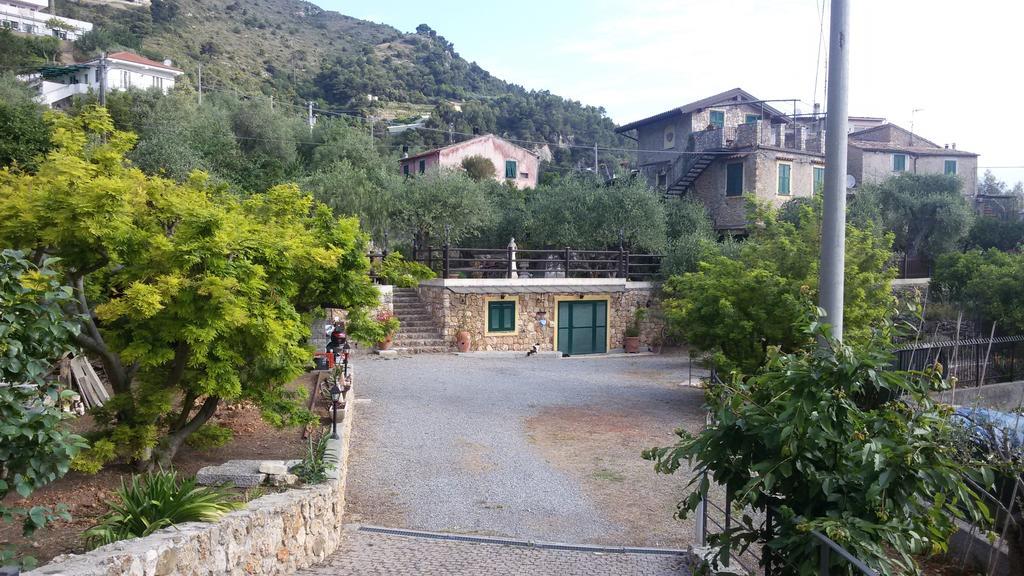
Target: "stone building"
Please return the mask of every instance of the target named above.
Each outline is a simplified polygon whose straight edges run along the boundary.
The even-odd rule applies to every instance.
[[[624,332],[633,322],[638,308],[649,312],[641,323],[641,346],[645,347],[660,343],[662,324],[657,313],[656,284],[648,282],[634,282],[621,278],[531,278],[527,279],[437,279],[421,282],[417,290],[422,305],[440,328],[444,342],[454,342],[457,332],[464,330],[470,333],[472,351],[529,351],[536,345],[540,352],[558,351],[570,355],[593,354],[622,351]]]
[[[716,229],[724,233],[742,233],[748,226],[747,200],[751,198],[777,206],[795,197],[811,197],[824,180],[824,136],[819,123],[800,123],[741,89],[736,88],[620,127],[617,132],[627,134],[633,132],[638,143],[638,169],[650,184],[670,195],[692,195],[702,200],[709,210]]]
[[[437,169],[461,169],[463,160],[469,157],[478,156],[489,159],[495,168],[494,179],[500,182],[509,182],[521,189],[537,187],[540,158],[537,154],[492,134],[488,134],[405,158],[399,160],[399,168],[404,175],[413,176]]]
[[[978,154],[956,149],[956,144],[941,146],[894,124],[888,123],[850,133],[848,147],[848,174],[852,175],[858,184],[871,184],[883,181],[894,175],[904,172],[919,174],[941,174],[954,175],[960,178],[965,196],[972,197],[976,196],[978,175]]]

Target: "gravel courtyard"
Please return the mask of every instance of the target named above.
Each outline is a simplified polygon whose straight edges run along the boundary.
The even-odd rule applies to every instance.
[[[347,493],[350,521],[357,524],[580,544],[685,548],[692,535],[692,523],[672,519],[676,503],[683,495],[686,475],[658,476],[639,454],[644,448],[672,443],[677,426],[696,431],[703,424],[702,391],[682,385],[691,376],[686,355],[547,358],[422,355],[391,360],[367,357],[358,362],[357,406]]]

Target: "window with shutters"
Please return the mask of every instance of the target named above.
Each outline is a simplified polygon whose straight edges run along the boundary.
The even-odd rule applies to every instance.
[[[409,164],[404,164],[403,167],[403,173],[405,176],[409,176],[410,173]]]
[[[418,166],[418,170],[419,174],[424,174],[425,172],[426,165],[425,160],[419,160]]]
[[[906,170],[906,154],[893,154],[893,171],[897,172],[901,172]]]
[[[726,196],[738,196],[742,195],[743,189],[743,163],[731,163],[726,166],[727,177],[726,186]]]
[[[505,179],[516,179],[518,172],[517,162],[514,160],[506,160],[505,165]]]
[[[515,331],[516,300],[494,300],[487,303],[487,333],[510,333]]]
[[[957,160],[945,160],[944,165],[944,174],[949,175],[957,175]]]
[[[760,120],[762,120],[761,119],[760,115],[754,114],[746,114],[745,117],[745,123],[750,124],[750,123],[754,123]]]
[[[724,127],[725,119],[725,112],[723,111],[711,110],[709,116],[709,120],[710,124],[718,128]]]
[[[792,165],[787,163],[778,163],[778,186],[777,193],[778,195],[789,196],[791,193],[791,175]]]
[[[824,167],[815,166],[813,169],[813,186],[812,195],[822,193],[824,189],[825,169]]]

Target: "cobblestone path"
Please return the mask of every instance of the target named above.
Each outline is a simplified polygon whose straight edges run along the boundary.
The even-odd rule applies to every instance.
[[[521,541],[504,541],[487,539],[483,542],[455,541],[407,532],[396,534],[366,531],[355,526],[349,526],[340,547],[326,564],[299,572],[299,576],[524,576],[593,576],[597,575],[632,576],[689,576],[686,554],[577,551],[551,548],[544,545],[530,546]]]

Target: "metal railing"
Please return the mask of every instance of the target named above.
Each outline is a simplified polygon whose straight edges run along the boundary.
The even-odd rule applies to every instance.
[[[699,547],[706,547],[708,543],[708,526],[710,522],[723,532],[728,532],[732,527],[732,495],[727,492],[725,506],[719,506],[709,498],[702,499],[697,506],[695,522],[695,541]],[[878,572],[856,557],[842,546],[818,531],[813,529],[808,534],[819,548],[819,576],[831,576],[832,555],[836,554],[865,576],[879,576]],[[765,518],[761,526],[762,541],[761,554],[759,565],[764,576],[774,576],[785,573],[785,564],[771,549],[767,544],[774,538],[776,527],[775,518],[780,514],[775,507],[769,506],[766,511]],[[724,566],[728,567],[733,560],[749,574],[757,574],[756,559],[749,554],[749,548],[747,555],[740,554],[734,556],[730,547],[723,559]],[[721,522],[711,517],[710,510],[715,510],[723,516]]]
[[[921,370],[938,362],[944,367],[945,374],[956,377],[959,386],[979,386],[996,383],[1011,382],[1024,377],[1024,335],[978,338],[917,343],[905,346],[896,350],[895,368],[899,370]]]
[[[622,278],[630,280],[656,280],[661,278],[661,264],[664,256],[656,254],[633,254],[626,249],[614,250],[583,250],[570,248],[558,249],[466,248],[446,246],[437,248],[431,246],[413,249],[413,260],[427,266],[443,278],[461,275],[474,278],[525,278],[534,277],[557,278]]]

